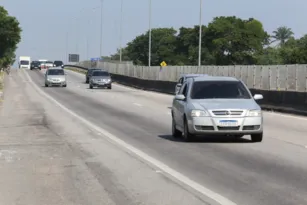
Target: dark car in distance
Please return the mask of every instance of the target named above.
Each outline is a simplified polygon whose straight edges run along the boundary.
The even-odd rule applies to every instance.
[[[93,70],[91,77],[90,76],[89,88],[92,89],[95,87],[101,87],[105,88],[112,89],[112,82],[111,77],[109,73],[109,72],[101,70],[95,70],[94,72]]]
[[[36,69],[41,69],[40,64],[40,62],[38,61],[32,61],[30,65],[30,68],[31,70]]]
[[[89,80],[92,74],[92,72],[97,70],[98,71],[102,70],[103,69],[95,68],[89,68],[86,73],[86,83],[89,83]]]
[[[56,67],[62,67],[63,69],[64,65],[63,61],[57,60],[53,62],[55,68]]]

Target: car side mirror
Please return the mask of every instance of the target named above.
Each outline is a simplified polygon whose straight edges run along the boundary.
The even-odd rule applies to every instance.
[[[180,87],[183,85],[180,83],[179,83],[175,86]]]
[[[184,101],[186,98],[184,95],[180,94],[179,94],[175,96],[175,99],[180,101]]]
[[[64,65],[61,65],[61,68],[64,68]]]
[[[255,99],[253,100],[262,100],[263,99],[263,95],[259,94],[255,94],[253,98]]]

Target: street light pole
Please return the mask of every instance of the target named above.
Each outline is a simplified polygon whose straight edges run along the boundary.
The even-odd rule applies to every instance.
[[[66,54],[64,59],[66,59],[66,63],[67,65],[69,60],[68,53],[68,41],[69,33],[67,30],[66,35]]]
[[[122,62],[122,34],[123,20],[123,0],[121,0],[121,10],[120,25],[120,62]]]
[[[200,3],[199,7],[200,5],[199,21],[199,45],[198,60],[198,68],[200,68],[201,64],[201,53],[202,37],[202,0],[200,0],[199,4]]]
[[[102,37],[103,23],[103,1],[105,0],[101,0],[101,11],[100,26],[100,59],[102,56]]]
[[[148,58],[148,66],[151,67],[151,49],[152,45],[151,38],[151,29],[152,31],[151,27],[151,23],[152,13],[151,15],[152,11],[152,0],[149,0],[149,43]]]

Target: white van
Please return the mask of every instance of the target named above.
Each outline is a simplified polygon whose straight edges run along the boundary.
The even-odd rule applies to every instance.
[[[30,69],[31,65],[30,67],[31,62],[31,58],[28,56],[21,56],[19,57],[19,61],[18,65],[19,63],[19,68],[23,68]]]

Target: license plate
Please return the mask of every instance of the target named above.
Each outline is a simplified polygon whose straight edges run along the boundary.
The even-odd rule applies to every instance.
[[[224,127],[233,127],[238,126],[238,121],[236,120],[220,120],[219,122],[219,126]]]

